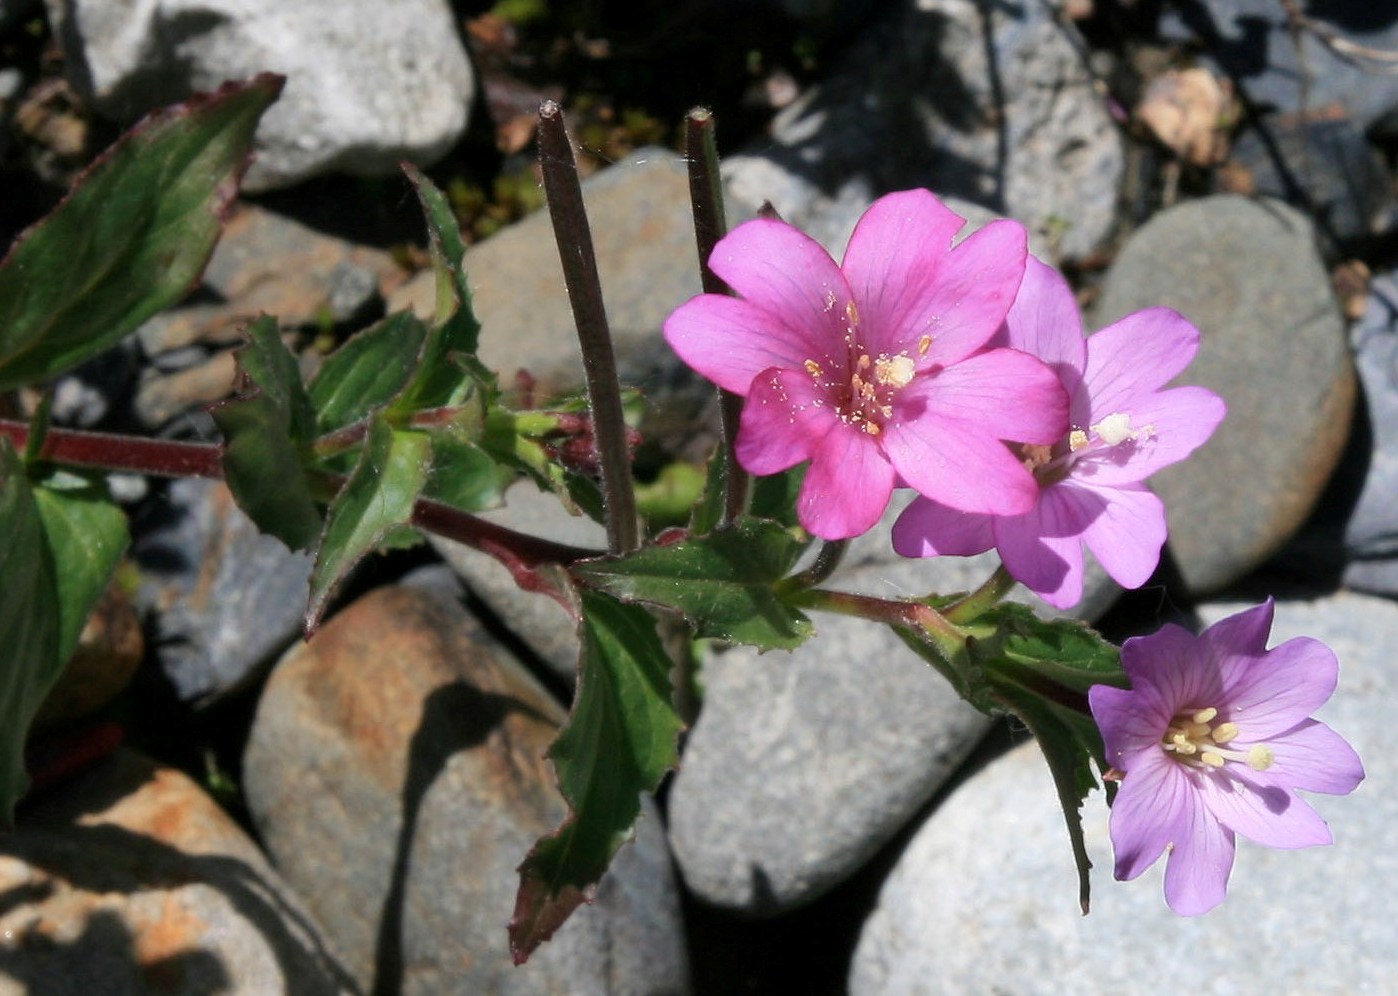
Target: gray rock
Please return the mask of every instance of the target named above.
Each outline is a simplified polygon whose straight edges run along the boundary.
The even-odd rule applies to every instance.
[[[1398,691],[1388,649],[1398,637],[1398,607],[1387,601],[1343,593],[1316,601],[1278,604],[1271,645],[1304,634],[1330,644],[1341,660],[1339,691],[1317,715],[1351,741],[1365,762],[1368,777],[1352,797],[1311,796],[1309,800],[1333,824],[1335,846],[1282,852],[1240,842],[1228,900],[1217,910],[1197,919],[1178,918],[1162,900],[1162,862],[1132,883],[1112,882],[1106,808],[1096,793],[1084,805],[1087,842],[1094,866],[1092,914],[1084,919],[1078,910],[1075,870],[1052,782],[1036,745],[1026,745],[992,763],[955,791],[915,834],[888,877],[860,938],[848,981],[852,996],[1000,992],[1023,994],[1146,992],[1155,980],[1188,974],[1197,991],[1224,994],[1248,992],[1336,993],[1386,992],[1398,973],[1398,925],[1384,911],[1398,868],[1390,831],[1398,812],[1398,741],[1388,705]],[[1201,610],[1207,624],[1246,607],[1220,604]]]
[[[338,170],[363,174],[388,174],[402,158],[428,165],[446,152],[464,132],[475,90],[474,78],[448,2],[427,0],[277,3],[267,0],[47,0],[53,32],[63,46],[74,82],[100,113],[126,124],[149,110],[269,69],[289,77],[284,94],[262,119],[257,138],[258,158],[245,179],[246,190],[286,187],[313,175]]]
[[[88,996],[95,994],[304,994],[312,996],[357,992],[317,925],[247,836],[187,776],[122,750],[56,792],[24,808],[16,831],[0,836],[0,892],[7,898],[0,912],[0,993]]]
[[[807,903],[850,876],[942,786],[986,730],[990,720],[960,700],[940,676],[885,627],[859,619],[819,614],[816,636],[793,652],[759,654],[745,647],[712,656],[703,667],[704,702],[670,793],[670,842],[689,888],[709,903],[758,915],[774,915]],[[967,590],[985,581],[999,562],[993,553],[974,558],[902,559],[889,548],[888,526],[909,497],[902,494],[879,527],[852,543],[845,563],[828,587],[890,598]],[[1119,591],[1099,570],[1088,581],[1088,596],[1078,610],[1095,614],[1108,606]],[[1020,588],[1015,597],[1043,606]]]
[[[564,713],[537,684],[455,604],[421,588],[378,588],[331,619],[310,643],[296,647],[278,664],[260,703],[245,758],[244,781],[250,811],[272,855],[343,949],[351,969],[365,987],[384,992],[600,993],[672,993],[688,991],[687,966],[676,888],[655,809],[646,805],[635,842],[623,849],[592,906],[580,909],[522,969],[512,966],[505,933],[518,883],[516,867],[538,836],[555,828],[565,813],[543,754]]]
[[[1357,500],[1343,534],[1346,551],[1352,560],[1345,569],[1344,582],[1352,587],[1384,594],[1398,594],[1398,273],[1390,273],[1373,280],[1365,313],[1351,333],[1358,376],[1362,384],[1372,441]]]
[[[831,78],[782,111],[773,122],[771,141],[728,159],[723,170],[730,190],[752,208],[769,199],[785,218],[801,226],[836,203],[864,200],[890,190],[924,185],[940,194],[976,202],[1024,222],[1052,244],[1051,260],[1076,258],[1096,250],[1111,230],[1124,161],[1121,139],[1072,42],[1042,4],[996,5],[991,13],[970,0],[905,1],[863,33]]]
[[[1091,328],[1099,328],[1135,310],[1158,305],[1173,307],[1200,328],[1203,338],[1199,355],[1177,382],[1204,385],[1225,398],[1230,413],[1210,441],[1189,459],[1150,478],[1168,508],[1171,550],[1189,588],[1198,593],[1216,590],[1261,563],[1287,540],[1308,515],[1338,462],[1350,430],[1356,385],[1341,320],[1326,271],[1315,250],[1313,223],[1293,209],[1272,201],[1216,196],[1179,205],[1156,216],[1126,243],[1107,275]]]
[[[1386,68],[1391,64],[1355,56],[1329,47],[1315,30],[1303,30],[1293,35],[1285,6],[1270,0],[1203,0],[1185,5],[1175,5],[1161,18],[1160,34],[1171,41],[1198,40],[1204,47],[1208,60],[1240,84],[1254,103],[1283,112],[1316,111],[1338,108],[1362,130],[1398,106],[1398,81]],[[1391,5],[1364,0],[1330,0],[1322,4],[1305,4],[1303,11],[1324,32],[1330,32],[1344,44],[1387,52],[1398,48],[1398,17]]]
[[[132,551],[143,575],[139,603],[153,618],[152,646],[160,665],[182,701],[207,702],[243,686],[298,635],[308,596],[311,559],[306,554],[292,553],[276,538],[261,533],[237,506],[223,483],[187,477],[171,483],[164,500],[149,503]]]

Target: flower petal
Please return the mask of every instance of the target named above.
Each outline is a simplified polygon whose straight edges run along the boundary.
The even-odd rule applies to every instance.
[[[1365,776],[1362,764],[1356,752],[1343,738],[1327,725],[1314,720],[1307,720],[1289,732],[1267,738],[1266,745],[1273,753],[1274,763],[1264,774],[1276,782],[1302,790],[1338,795],[1347,794],[1355,789]],[[1252,744],[1237,742],[1237,749],[1246,751]]]
[[[1224,686],[1221,701],[1229,719],[1240,727],[1239,739],[1255,743],[1283,733],[1305,720],[1332,695],[1337,684],[1338,664],[1334,654],[1325,644],[1309,637],[1296,637],[1261,655],[1235,654],[1226,656],[1219,664]]]
[[[1187,457],[1207,441],[1226,415],[1227,409],[1224,401],[1212,392],[1200,387],[1181,387],[1142,396],[1132,407],[1120,412],[1129,416],[1132,428],[1141,433],[1140,437],[1079,461],[1074,468],[1074,475],[1095,484],[1116,485],[1143,481],[1152,474]],[[1089,424],[1115,413],[1097,406],[1094,400]]]
[[[1142,397],[1158,390],[1187,366],[1197,352],[1200,339],[1199,331],[1181,315],[1169,309],[1157,307],[1133,313],[1088,337],[1085,383],[1092,400],[1096,420],[1114,411],[1129,411]]]
[[[1083,539],[1109,575],[1125,588],[1134,589],[1144,584],[1155,571],[1168,532],[1164,506],[1156,495],[1143,486],[1108,488],[1087,487],[1074,482],[1065,482],[1057,488],[1078,496],[1092,495],[1101,511],[1085,526]]]
[[[1093,517],[1101,512],[1102,504],[1094,495],[1060,487],[1042,489],[1037,505],[1023,516],[996,518],[994,527],[996,546],[1010,574],[1049,604],[1060,609],[1069,608],[1081,600],[1084,570],[1081,536]]]
[[[986,551],[994,545],[991,516],[959,511],[919,496],[900,515],[892,527],[891,536],[893,549],[904,557],[969,556]]]
[[[765,475],[781,472],[810,458],[819,440],[840,427],[838,416],[824,401],[812,379],[803,372],[770,368],[755,378],[741,413],[740,425],[735,448],[739,463],[752,474]]]
[[[890,421],[883,431],[884,450],[904,482],[926,497],[957,510],[983,514],[1019,514],[1033,506],[1040,488],[1029,473],[996,436],[986,434],[980,425],[965,419],[932,419],[922,423]]]
[[[1134,690],[1121,689],[1106,685],[1094,685],[1089,690],[1088,697],[1092,715],[1102,734],[1108,762],[1114,767],[1129,773],[1149,764],[1164,760],[1159,743],[1173,713],[1161,708],[1155,700]]]
[[[861,217],[852,234],[841,266],[858,306],[864,346],[872,353],[893,355],[918,342],[921,336],[936,331],[927,324],[928,299],[937,293],[941,266],[951,249],[952,239],[966,221],[925,189],[894,192],[878,199]]]
[[[812,534],[828,540],[846,539],[864,534],[879,521],[892,495],[895,479],[893,468],[873,437],[856,428],[840,423],[814,445],[810,465],[804,478],[797,504],[798,516],[803,527]]]
[[[1125,775],[1110,812],[1109,827],[1115,858],[1114,878],[1124,881],[1134,879],[1158,859],[1168,845],[1179,840],[1189,832],[1190,789],[1181,770],[1162,756],[1159,762],[1133,769]]]
[[[793,328],[782,317],[761,309],[749,302],[725,295],[704,294],[691,299],[673,312],[665,321],[663,330],[666,340],[685,363],[722,388],[746,396],[752,380],[762,371],[770,367],[799,369],[807,358],[815,358],[808,330]]]
[[[1222,686],[1217,672],[1213,667],[1200,666],[1205,657],[1199,638],[1176,624],[1166,624],[1154,634],[1126,639],[1121,648],[1121,661],[1134,693],[1144,696],[1151,709],[1160,711],[1168,719],[1184,708],[1206,708],[1221,701]]]
[[[744,299],[787,329],[800,334],[811,349],[806,357],[821,362],[831,356],[845,356],[848,350],[844,343],[852,300],[847,282],[839,267],[820,244],[787,223],[769,219],[754,219],[739,226],[717,243],[709,260],[711,269]]]
[[[1179,916],[1194,916],[1207,912],[1223,901],[1235,856],[1235,840],[1233,832],[1222,826],[1205,807],[1195,791],[1186,791],[1187,818],[1174,842],[1174,848],[1167,862],[1164,887],[1167,904]]]
[[[929,283],[914,303],[909,298],[899,333],[904,348],[916,348],[925,334],[932,338],[927,352],[917,349],[919,369],[955,364],[982,347],[995,334],[1012,304],[1023,275],[1027,253],[1025,228],[1017,222],[1001,219],[985,226],[952,249],[929,279]]]
[[[1006,346],[1026,352],[1041,360],[1052,369],[1070,396],[1077,391],[1086,363],[1086,345],[1080,313],[1070,287],[1056,270],[1031,255],[1028,259],[1024,279],[1002,327],[993,341],[993,345]]]
[[[1333,843],[1330,830],[1322,818],[1293,792],[1267,781],[1253,780],[1245,767],[1231,763],[1222,771],[1202,773],[1196,777],[1200,799],[1212,815],[1227,828],[1261,845],[1283,849],[1292,849]]]

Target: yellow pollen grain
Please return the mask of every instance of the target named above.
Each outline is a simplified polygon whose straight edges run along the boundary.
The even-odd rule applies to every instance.
[[[1205,751],[1200,756],[1199,760],[1207,766],[1215,768],[1220,768],[1224,766],[1225,760],[1223,756],[1213,752]]]
[[[918,346],[918,352],[920,356],[926,355],[929,350],[933,340],[931,335],[923,335],[920,340]]]
[[[1193,722],[1200,724],[1207,724],[1218,715],[1218,709],[1211,707],[1197,711],[1192,715]]]
[[[1250,768],[1259,771],[1264,771],[1271,767],[1275,760],[1274,752],[1269,748],[1263,745],[1256,745],[1249,750],[1247,761]]]
[[[875,378],[879,383],[896,388],[904,387],[913,379],[915,372],[915,362],[909,357],[901,354],[893,357],[881,356],[875,361]]]
[[[871,436],[878,436],[881,432],[881,428],[877,423],[866,420],[861,423],[861,425],[864,431]]]
[[[1087,433],[1080,429],[1075,429],[1070,432],[1069,439],[1069,447],[1071,452],[1076,452],[1088,445],[1089,439]]]
[[[814,378],[820,378],[823,374],[822,369],[818,363],[811,359],[804,360],[804,369]]]
[[[858,370],[864,370],[869,368],[872,362],[870,357],[866,354],[862,354],[859,358],[856,365]]]
[[[1212,737],[1216,743],[1226,743],[1238,737],[1239,729],[1236,723],[1226,722],[1219,725],[1213,729]]]
[[[852,326],[857,326],[859,323],[859,315],[855,304],[852,300],[847,303],[845,312],[848,323]]]

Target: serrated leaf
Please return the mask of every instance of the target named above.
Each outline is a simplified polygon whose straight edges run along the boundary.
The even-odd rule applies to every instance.
[[[282,89],[283,78],[265,73],[246,83],[234,84],[155,113],[133,128],[87,170],[56,209],[24,234],[0,263],[0,391],[60,374],[108,348],[154,314],[178,301],[196,283],[221,232],[224,214],[236,194],[258,120]]]
[[[975,626],[988,625],[998,628],[1000,639],[997,649],[1010,659],[1026,665],[1054,683],[1082,694],[1097,683],[1127,688],[1127,681],[1119,660],[1119,649],[1084,623],[1069,619],[1041,619],[1027,606],[1015,603],[1002,603],[976,620]]]
[[[475,359],[481,327],[472,309],[471,295],[464,271],[465,244],[451,206],[440,190],[414,166],[405,163],[402,167],[416,190],[426,216],[429,236],[429,247],[437,280],[437,294],[433,320],[412,380],[394,406],[396,413],[461,404],[473,391],[480,390],[487,405],[495,400],[495,376]]]
[[[5,538],[0,544],[0,644],[4,647],[5,666],[0,669],[0,825],[12,827],[14,806],[29,784],[24,768],[23,748],[31,718],[61,671],[62,661],[58,654],[62,621],[58,602],[54,595],[56,571],[43,534],[43,523],[23,464],[6,437],[0,437],[0,534]]]
[[[44,535],[54,563],[59,567],[55,581],[55,592],[59,613],[58,659],[64,663],[71,657],[88,618],[104,592],[129,543],[128,523],[125,513],[111,501],[104,485],[61,469],[33,488],[34,500],[43,524]]]
[[[477,511],[499,506],[503,501],[504,490],[518,477],[513,470],[499,465],[491,455],[475,443],[450,432],[432,432],[431,436],[432,452],[431,472],[425,490],[425,496],[466,511]]]
[[[803,542],[776,523],[745,517],[727,528],[664,546],[648,546],[619,558],[589,561],[573,565],[572,572],[581,584],[605,591],[625,601],[640,601],[680,611],[695,625],[697,635],[751,645],[762,649],[795,648],[813,632],[808,617],[783,601],[772,586],[788,573],[803,548]]]
[[[238,505],[261,530],[280,539],[292,550],[312,548],[320,535],[322,519],[307,472],[307,451],[315,430],[315,413],[303,386],[295,359],[282,342],[276,320],[264,315],[247,328],[247,343],[237,351],[238,389],[236,397],[209,409],[225,438],[224,477]]]
[[[394,313],[358,333],[327,358],[308,387],[308,395],[315,412],[319,432],[326,433],[354,424],[388,403],[405,387],[416,366],[429,329],[410,312]]]
[[[375,550],[388,537],[411,520],[414,505],[426,484],[431,465],[431,445],[429,437],[420,432],[395,430],[384,417],[373,417],[360,458],[347,482],[329,506],[324,533],[315,560],[310,583],[311,592],[305,622],[307,633],[315,631],[332,592],[362,558]]]
[[[684,726],[673,709],[668,675],[671,664],[656,633],[655,622],[643,608],[623,605],[597,592],[581,593],[583,613],[581,662],[576,697],[568,720],[549,752],[570,813],[557,831],[540,839],[520,866],[521,884],[509,930],[511,947],[516,963],[521,963],[591,896],[617,849],[631,837],[640,809],[640,793],[654,791],[665,774],[677,765],[677,737]]]

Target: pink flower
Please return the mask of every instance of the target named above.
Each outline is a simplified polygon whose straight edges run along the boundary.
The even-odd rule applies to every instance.
[[[1358,756],[1336,732],[1309,717],[1335,691],[1338,663],[1330,648],[1311,638],[1295,638],[1266,651],[1274,607],[1271,600],[1219,622],[1197,637],[1171,624],[1154,635],[1126,640],[1120,657],[1131,686],[1129,691],[1102,685],[1089,689],[1090,707],[1104,738],[1108,763],[1124,774],[1109,817],[1117,880],[1133,880],[1166,851],[1165,896],[1171,909],[1185,917],[1205,913],[1223,900],[1234,859],[1235,833],[1275,848],[1300,848],[1333,842],[1328,826],[1295,790],[1349,794],[1365,776]]]
[[[895,486],[902,482],[952,508],[981,513],[1022,513],[1038,494],[1033,478],[1002,440],[1050,443],[1063,435],[1067,402],[1053,374],[1035,358],[1010,349],[982,349],[1003,321],[1023,275],[1027,234],[1017,222],[995,221],[952,249],[950,240],[965,222],[926,191],[914,190],[881,197],[860,219],[839,266],[817,243],[785,222],[758,219],[738,227],[716,246],[709,265],[740,297],[702,294],[677,309],[664,324],[665,339],[688,364],[724,389],[746,397],[737,442],[737,458],[749,472],[766,476],[810,460],[797,506],[806,530],[829,540],[860,535],[878,521]]]
[[[1151,474],[1188,456],[1208,439],[1227,411],[1221,398],[1201,387],[1162,388],[1194,358],[1200,333],[1178,313],[1160,307],[1137,312],[1085,339],[1078,310],[1068,284],[1050,267],[1031,257],[1018,295],[999,334],[990,343],[1023,350],[1041,358],[1055,370],[1070,398],[1070,430],[1048,447],[1026,446],[1019,448],[1039,485],[1034,505],[1015,514],[970,514],[928,494],[910,505],[893,527],[893,547],[904,556],[971,555],[996,547],[1008,572],[1054,607],[1069,608],[1082,598],[1084,543],[1112,577],[1126,588],[1140,587],[1154,571],[1167,533],[1163,503],[1142,483]]]

